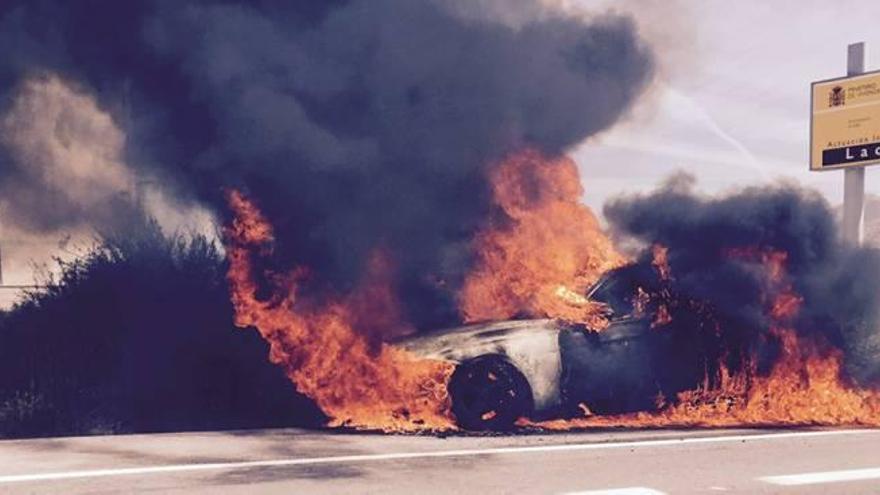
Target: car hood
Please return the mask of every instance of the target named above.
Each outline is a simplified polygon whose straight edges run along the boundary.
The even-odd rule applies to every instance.
[[[513,320],[475,324],[439,330],[401,339],[392,343],[421,357],[458,362],[483,354],[492,353],[506,354],[511,345],[518,347],[531,341],[538,342],[556,338],[560,329],[559,323],[551,319],[534,319],[532,320]]]

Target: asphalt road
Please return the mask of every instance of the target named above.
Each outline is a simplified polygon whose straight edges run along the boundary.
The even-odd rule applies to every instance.
[[[772,430],[624,431],[484,437],[454,437],[395,436],[288,430],[167,434],[0,441],[0,493],[228,493],[253,495],[260,493],[306,494],[333,493],[428,494],[432,493],[589,494],[647,495],[689,493],[880,493],[880,430]]]

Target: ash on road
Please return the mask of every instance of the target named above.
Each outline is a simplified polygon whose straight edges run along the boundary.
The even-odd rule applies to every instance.
[[[780,430],[622,431],[487,437],[456,436],[445,438],[285,430],[143,435],[0,441],[0,493],[123,493],[140,492],[177,493],[376,493],[585,494],[770,493],[877,493],[880,488],[880,430]]]

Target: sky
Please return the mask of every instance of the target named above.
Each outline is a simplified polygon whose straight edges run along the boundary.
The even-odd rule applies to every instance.
[[[843,182],[843,171],[815,172],[808,171],[809,113],[810,82],[845,75],[847,44],[860,41],[867,42],[866,70],[880,69],[880,5],[875,0],[825,1],[787,0],[759,1],[679,0],[543,0],[576,12],[601,13],[610,9],[634,14],[642,33],[654,50],[660,65],[653,86],[624,120],[575,148],[571,153],[581,169],[585,190],[584,202],[601,215],[602,206],[608,199],[623,194],[650,190],[680,170],[696,175],[699,190],[713,194],[749,185],[790,180],[821,191],[832,205],[841,203]],[[32,283],[34,262],[45,262],[50,255],[81,252],[82,246],[65,242],[65,236],[35,238],[16,232],[14,245],[3,246],[5,283]],[[880,167],[866,171],[866,192],[880,195]],[[13,294],[1,291],[0,306],[7,305]],[[165,207],[169,216],[175,209]],[[42,259],[32,257],[38,251]]]
[[[842,202],[843,171],[809,172],[808,168],[810,82],[846,75],[846,45],[863,40],[867,47],[866,70],[880,69],[880,4],[874,0],[828,2],[822,1],[735,1],[705,0],[684,2],[625,2],[621,10],[635,12],[646,37],[655,43],[660,66],[655,86],[625,121],[581,145],[573,154],[581,169],[586,192],[584,201],[599,212],[606,199],[617,195],[651,189],[678,170],[696,175],[699,189],[708,193],[720,193],[742,186],[782,180],[795,182],[820,190],[833,205]],[[866,171],[866,192],[880,194],[880,169]],[[567,2],[570,8],[600,9],[605,2],[577,0]]]

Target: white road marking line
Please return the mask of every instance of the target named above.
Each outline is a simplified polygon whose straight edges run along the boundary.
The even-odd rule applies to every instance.
[[[561,495],[666,495],[665,492],[643,487],[628,487],[630,488],[609,489],[573,492],[568,492]]]
[[[808,473],[792,475],[768,476],[759,478],[759,480],[776,485],[791,486],[827,483],[865,480],[880,479],[880,468],[868,468],[864,469],[833,471]]]
[[[193,471],[230,470],[273,467],[300,466],[306,465],[431,458],[479,456],[498,454],[518,454],[583,451],[609,449],[620,449],[646,447],[660,447],[684,445],[718,443],[736,443],[752,441],[794,438],[804,438],[864,434],[880,434],[880,430],[828,430],[821,431],[776,433],[652,440],[637,441],[512,447],[376,454],[366,454],[322,457],[207,463],[197,463],[153,466],[24,474],[0,475],[0,484],[23,482],[155,474]]]

